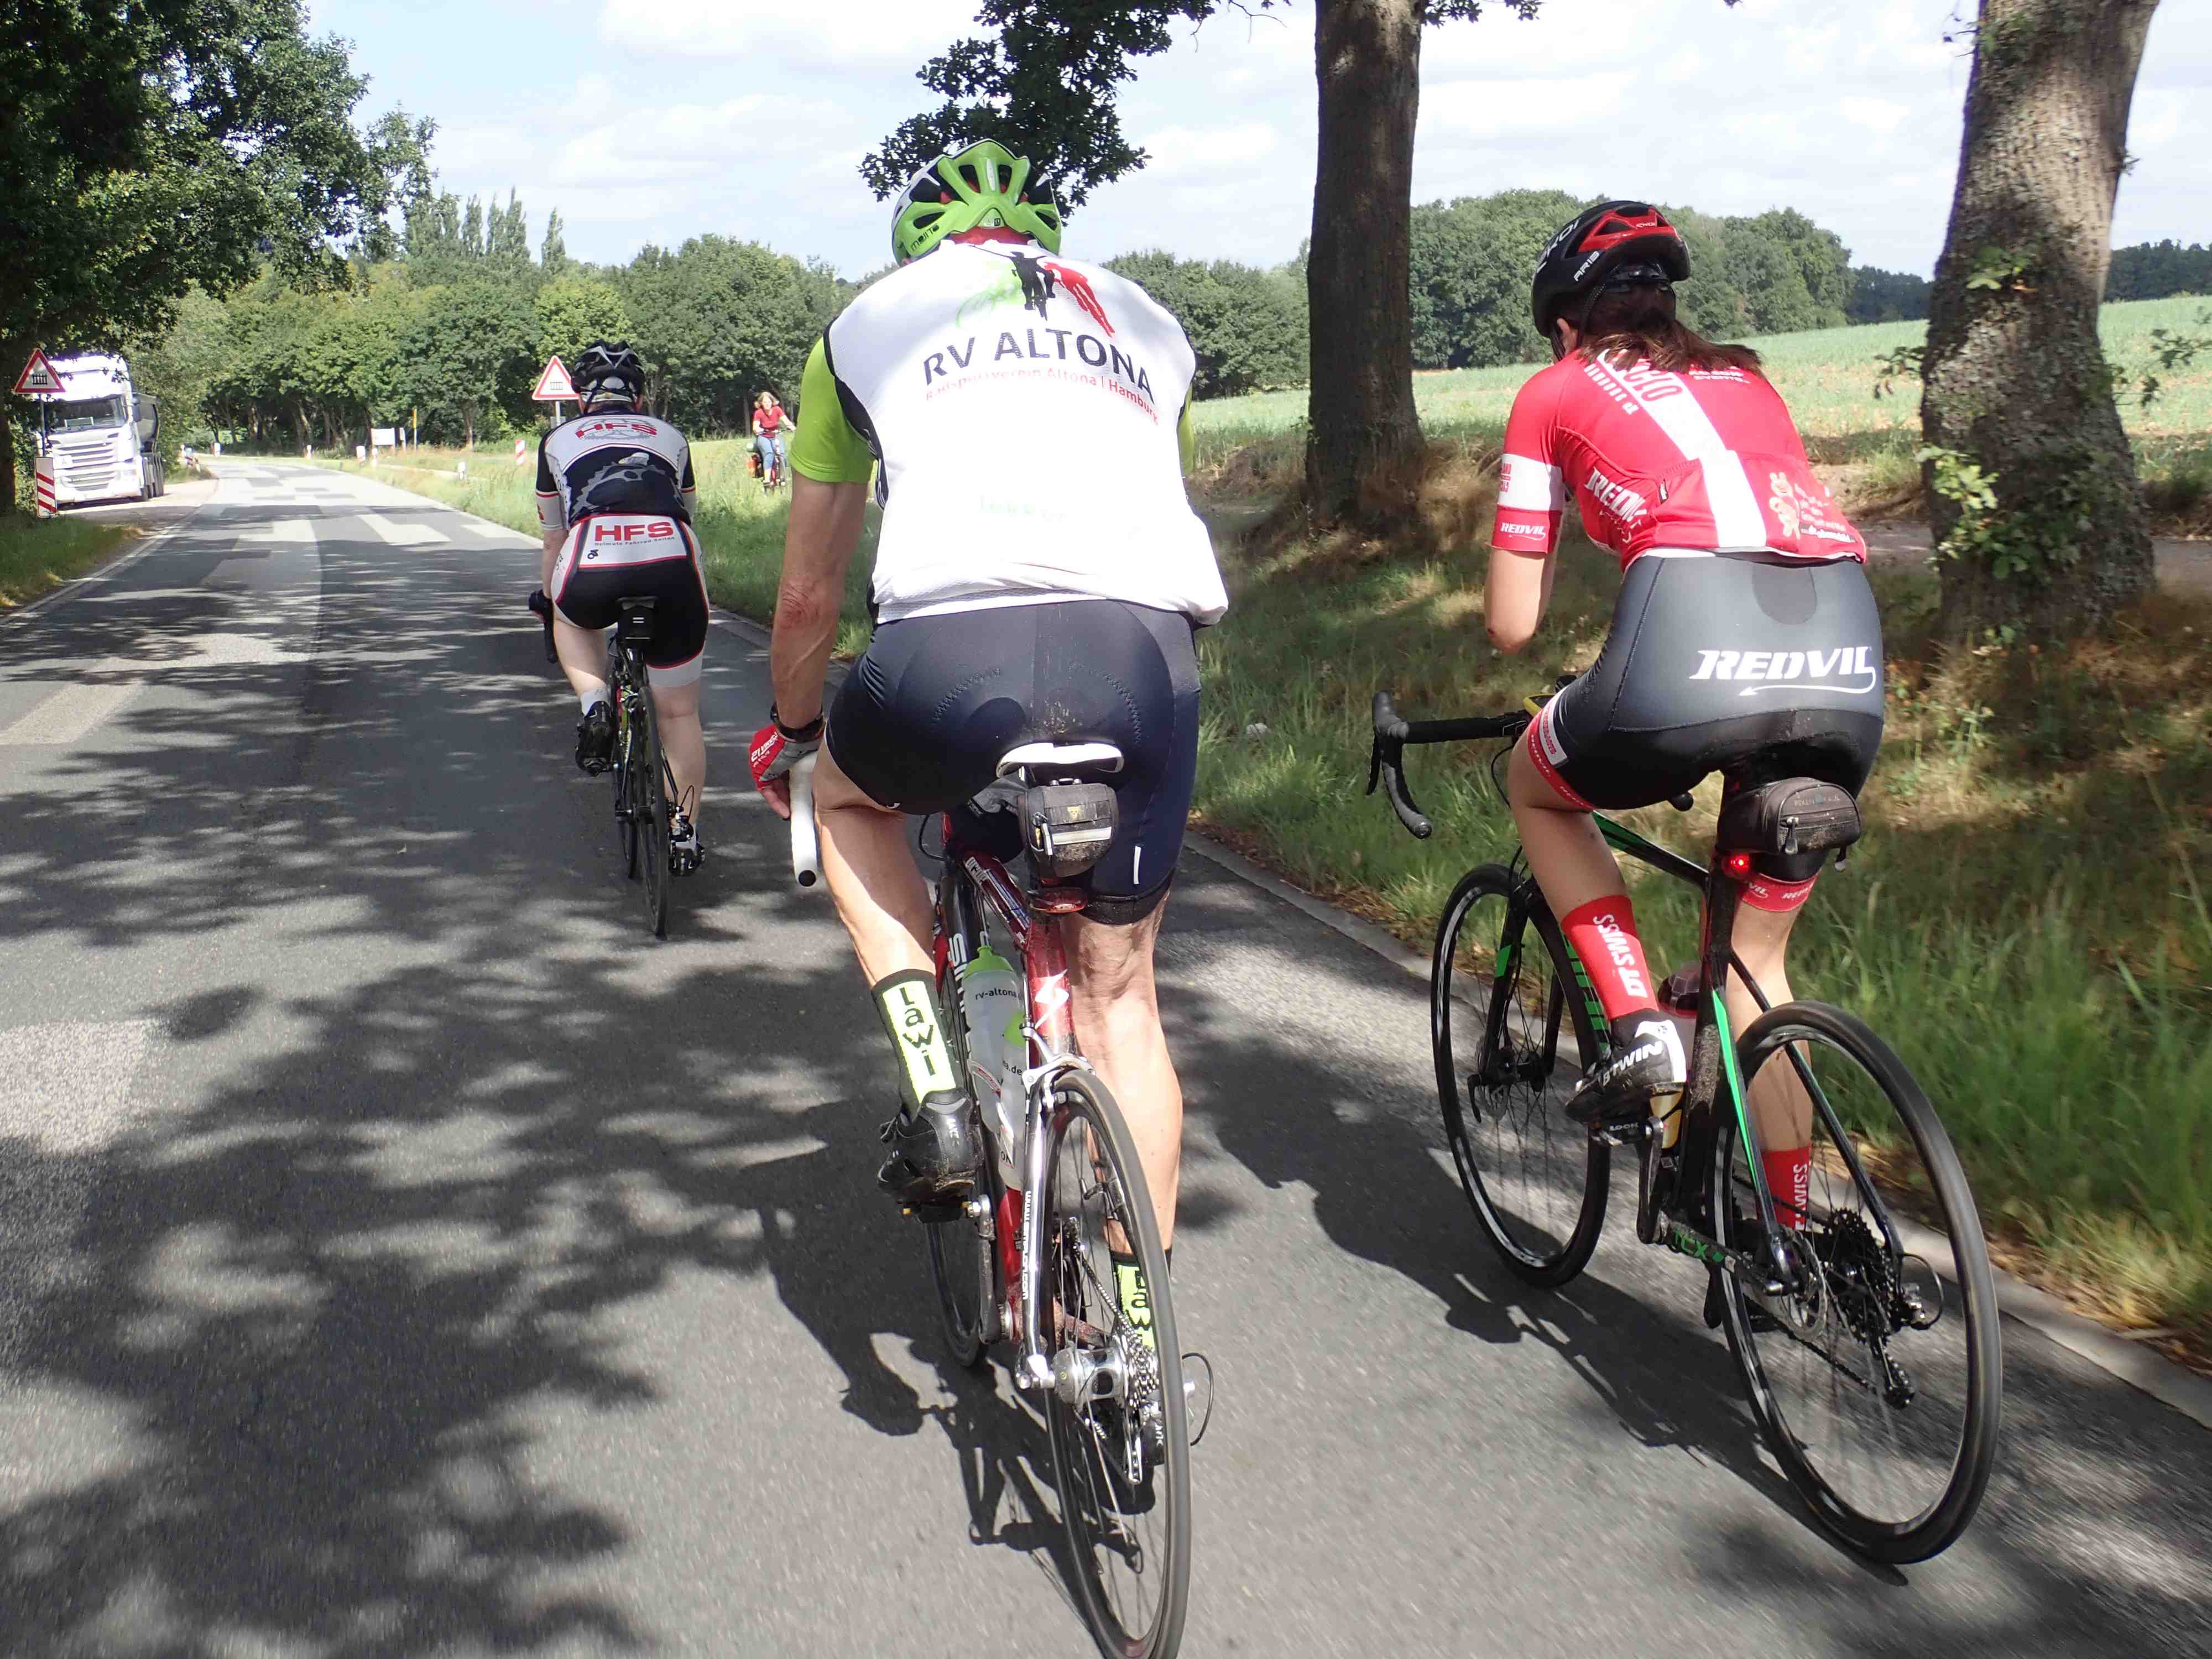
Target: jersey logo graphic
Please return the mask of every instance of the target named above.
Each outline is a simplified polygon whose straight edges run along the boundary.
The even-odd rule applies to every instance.
[[[1024,284],[1014,269],[1000,270],[985,288],[962,302],[956,313],[956,326],[964,326],[972,316],[1010,304],[1024,303]]]
[[[1624,484],[1608,478],[1594,466],[1584,486],[1603,507],[1624,522],[1632,522],[1644,516],[1648,507],[1647,501],[1641,494]]]
[[[1045,260],[1043,268],[1054,277],[1082,311],[1097,323],[1109,337],[1116,331],[1086,275],[1066,266]]]
[[[573,435],[580,438],[650,436],[658,436],[660,429],[651,422],[635,417],[623,416],[600,419],[573,428]]]
[[[1880,683],[1880,669],[1873,659],[1874,647],[1860,645],[1813,651],[1747,651],[1699,649],[1699,667],[1688,678],[1693,681],[1759,682],[1738,692],[1740,696],[1751,697],[1770,690],[1819,690],[1861,696],[1873,691]],[[1842,676],[1863,677],[1863,683],[1841,683]]]
[[[1015,252],[1007,256],[1018,277],[1025,308],[1036,311],[1041,317],[1048,315],[1048,303],[1055,292],[1058,271],[1041,255],[1030,256]]]

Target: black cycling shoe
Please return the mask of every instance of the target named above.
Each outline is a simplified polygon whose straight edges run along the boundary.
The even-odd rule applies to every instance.
[[[604,701],[596,703],[578,720],[575,757],[577,766],[588,775],[599,775],[607,771],[611,764],[614,734],[614,721],[611,705]]]
[[[1681,1093],[1687,1067],[1676,1027],[1668,1017],[1656,1012],[1616,1022],[1615,1047],[1601,1063],[1586,1073],[1583,1082],[1565,1105],[1567,1117],[1584,1126],[1619,1126],[1637,1122],[1649,1115],[1655,1097]],[[1633,1020],[1632,1028],[1624,1032],[1617,1028]]]
[[[918,1110],[907,1107],[882,1127],[881,1138],[892,1150],[877,1173],[878,1186],[889,1195],[909,1206],[935,1206],[961,1202],[973,1191],[982,1159],[971,1105],[964,1097],[947,1093],[933,1097]]]

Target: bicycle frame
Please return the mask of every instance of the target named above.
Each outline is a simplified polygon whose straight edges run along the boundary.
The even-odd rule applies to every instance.
[[[1045,1119],[1056,1078],[1088,1065],[1076,1050],[1065,951],[1056,923],[1060,908],[1037,915],[997,857],[954,841],[948,816],[936,951],[940,972],[949,964],[956,979],[967,965],[967,940],[981,931],[978,902],[1009,933],[1024,966],[1027,1015],[1024,1027],[1032,1063],[1024,1070],[1025,1104],[1020,1146],[1012,1150],[1024,1176],[1020,1190],[1003,1187],[997,1192],[993,1234],[999,1285],[1006,1298],[1006,1334],[1016,1346],[1015,1381],[1023,1389],[1049,1389],[1054,1379],[1043,1329],[1044,1206],[1025,1200],[1043,1192],[1047,1182]],[[1079,908],[1080,896],[1071,891],[1067,910]]]

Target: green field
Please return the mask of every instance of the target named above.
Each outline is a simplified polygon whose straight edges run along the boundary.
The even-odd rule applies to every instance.
[[[1805,435],[1811,456],[1850,510],[1877,513],[1909,505],[1917,487],[1918,382],[1899,382],[1897,396],[1874,398],[1878,362],[1899,347],[1923,343],[1925,324],[1898,323],[1753,338]],[[2212,490],[2212,351],[2188,371],[2161,376],[2160,394],[2148,410],[2124,391],[2121,409],[2166,533],[2212,533],[2202,514]],[[1416,401],[1429,436],[1495,449],[1515,394],[1537,365],[1516,365],[1417,374]],[[1289,461],[1302,439],[1309,396],[1300,388],[1202,403],[1193,410],[1202,465],[1217,469],[1251,446],[1267,446]],[[2100,319],[2107,357],[2132,388],[2155,364],[2152,330],[2191,336],[2212,336],[2212,299],[2185,298],[2107,305]]]

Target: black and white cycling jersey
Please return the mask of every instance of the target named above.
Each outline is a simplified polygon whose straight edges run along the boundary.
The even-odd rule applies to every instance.
[[[580,416],[556,426],[542,439],[538,448],[537,498],[540,526],[548,533],[563,531],[587,517],[607,514],[664,517],[690,523],[696,509],[696,487],[688,443],[683,433],[665,421],[641,414],[613,410]]]

